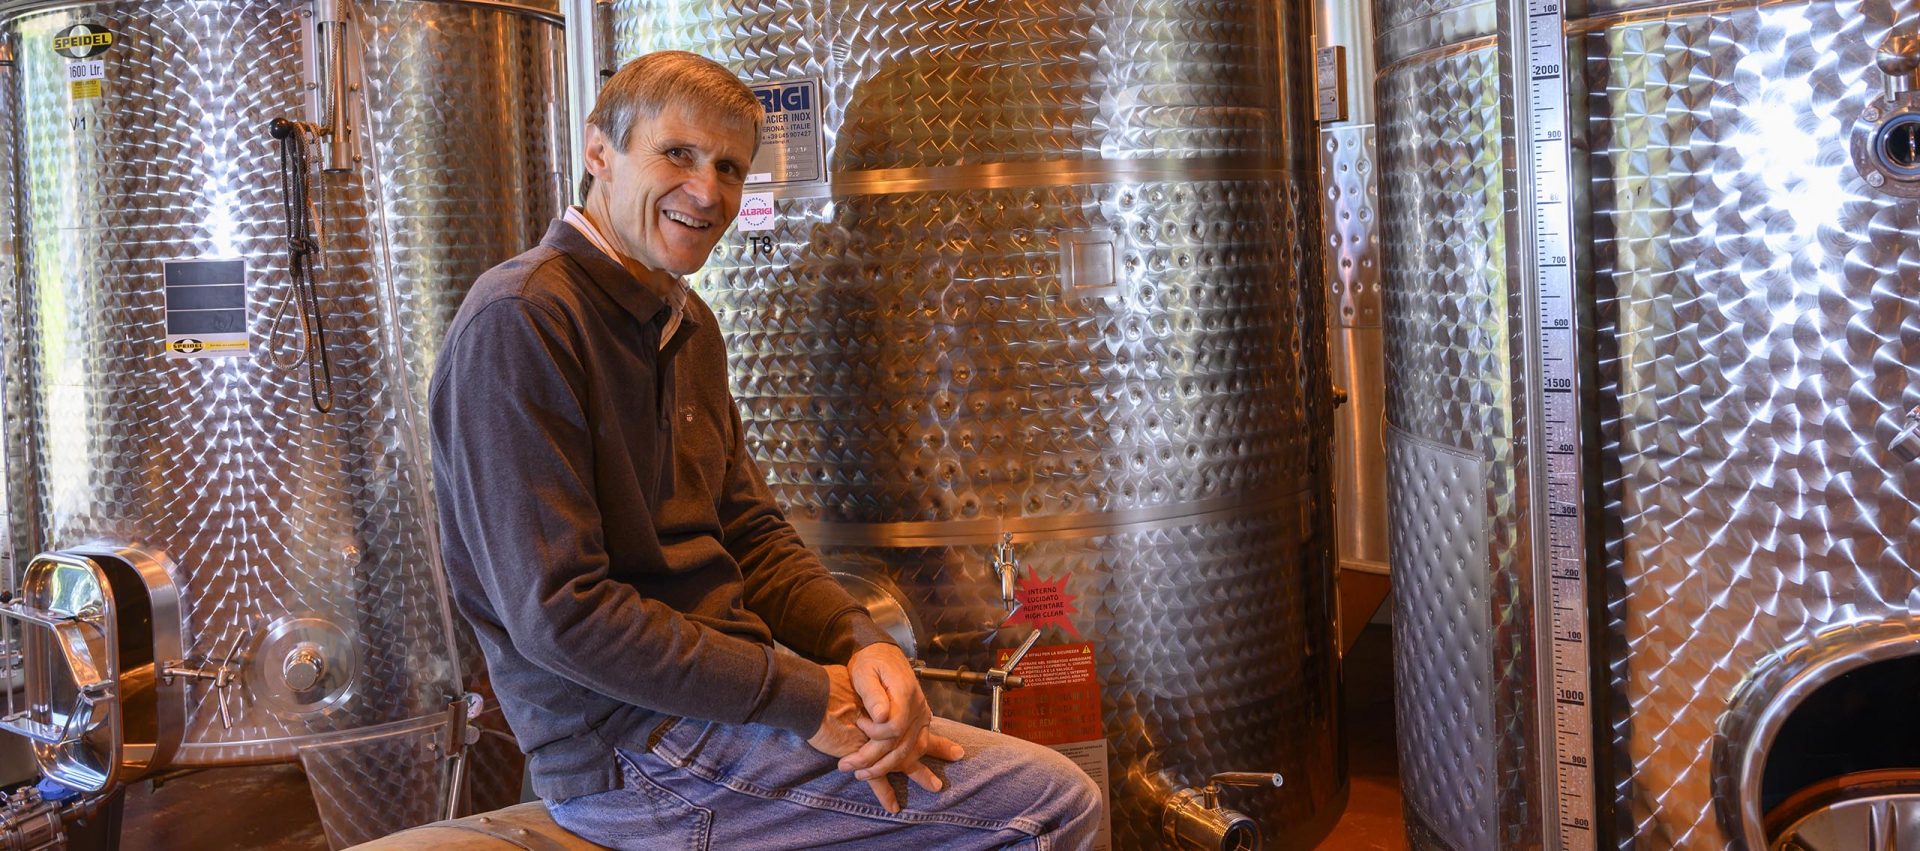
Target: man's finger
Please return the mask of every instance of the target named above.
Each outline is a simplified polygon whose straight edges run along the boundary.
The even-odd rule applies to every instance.
[[[871,739],[883,739],[896,740],[904,737],[913,729],[912,725],[916,723],[912,712],[901,712],[889,722],[881,723],[872,719],[860,719],[855,722],[858,728]],[[917,723],[925,724],[924,719]]]
[[[913,735],[898,741],[895,747],[871,765],[856,771],[855,776],[861,779],[881,777],[887,774],[906,772],[912,765],[917,765],[927,743],[929,735],[923,727]]]
[[[928,767],[922,763],[916,762],[908,770],[903,772],[909,780],[927,791],[937,793],[943,789],[944,785],[940,777]]]
[[[872,665],[856,665],[849,668],[852,684],[868,716],[879,722],[883,723],[893,716],[892,701],[884,675]]]
[[[898,739],[871,739],[853,752],[841,758],[837,767],[842,771],[855,772],[869,768],[897,746]]]
[[[940,735],[929,733],[924,755],[946,761],[956,761],[965,757],[965,751],[963,747],[952,740]]]
[[[869,786],[873,791],[884,809],[891,813],[898,813],[900,809],[895,788],[887,777],[879,777],[868,781]]]

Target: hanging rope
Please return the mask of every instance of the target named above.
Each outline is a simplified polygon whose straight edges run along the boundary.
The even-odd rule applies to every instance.
[[[312,234],[313,227],[308,179],[311,169],[307,140],[313,128],[303,123],[276,117],[270,127],[272,136],[279,142],[281,176],[288,257],[288,269],[303,330],[303,357],[308,367],[311,398],[314,408],[322,413],[331,412],[334,400],[331,367],[327,350],[325,325],[312,275],[312,259],[318,252],[318,245]]]

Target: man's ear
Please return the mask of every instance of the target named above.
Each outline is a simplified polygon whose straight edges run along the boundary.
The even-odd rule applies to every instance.
[[[609,169],[609,156],[612,150],[611,141],[601,129],[589,124],[585,129],[582,154],[584,170],[598,182],[606,180]]]

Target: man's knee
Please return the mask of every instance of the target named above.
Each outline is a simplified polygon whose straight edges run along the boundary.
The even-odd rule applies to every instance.
[[[1034,773],[1046,791],[1034,801],[1034,807],[1052,829],[1059,829],[1081,825],[1097,819],[1103,805],[1101,789],[1088,774],[1069,758],[1048,748],[1035,746],[1026,768]]]

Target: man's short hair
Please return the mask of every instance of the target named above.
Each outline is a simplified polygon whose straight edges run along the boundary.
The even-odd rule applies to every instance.
[[[645,54],[625,64],[604,83],[586,123],[601,130],[621,152],[626,150],[635,124],[639,118],[655,119],[669,106],[693,106],[752,130],[757,143],[764,114],[762,106],[750,89],[727,68],[707,58],[689,52],[667,50]],[[579,193],[583,203],[592,188],[594,178],[583,170]]]

